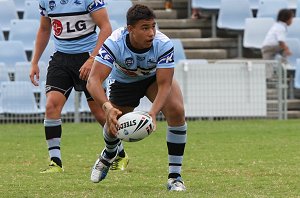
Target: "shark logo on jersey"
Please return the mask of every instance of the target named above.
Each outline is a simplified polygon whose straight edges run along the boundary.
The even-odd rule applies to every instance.
[[[60,3],[63,4],[67,4],[68,2],[68,0],[60,0]]]
[[[49,7],[52,11],[56,6],[56,4],[54,0],[50,0],[49,3]]]
[[[173,54],[174,56],[174,51],[171,51],[171,52],[161,57],[159,61],[158,59],[158,64],[171,63],[175,62],[174,61]]]
[[[125,59],[125,63],[128,67],[132,65],[134,62],[133,58],[129,57]]]
[[[99,52],[100,57],[104,60],[105,60],[112,64],[114,63],[114,60],[111,56],[106,50],[107,49],[101,48]]]
[[[74,2],[75,3],[73,4],[80,5],[83,3],[79,0],[75,0]]]

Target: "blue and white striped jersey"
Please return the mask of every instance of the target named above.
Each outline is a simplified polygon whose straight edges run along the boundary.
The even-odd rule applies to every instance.
[[[97,41],[96,26],[91,17],[90,13],[105,7],[104,0],[39,0],[40,14],[51,19],[52,31],[54,38],[55,46],[58,51],[70,54],[87,52],[91,52],[94,48]]]
[[[173,44],[169,38],[165,35],[159,31],[157,31],[153,41],[152,47],[148,51],[139,53],[133,51],[128,47],[126,43],[126,39],[129,35],[126,28],[123,27],[116,30],[108,37],[99,51],[99,53],[95,59],[95,60],[104,64],[112,68],[112,71],[110,75],[112,79],[114,79],[120,82],[127,83],[139,81],[151,76],[155,75],[157,68],[174,68],[174,49]]]

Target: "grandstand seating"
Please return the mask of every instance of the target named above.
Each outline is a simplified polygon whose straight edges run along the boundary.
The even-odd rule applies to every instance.
[[[24,12],[23,19],[38,19],[36,20],[40,19],[40,15],[41,16],[38,9],[39,8],[39,4],[37,0],[26,0],[25,3],[24,8]]]
[[[217,23],[218,28],[221,28],[229,30],[239,31],[238,34],[238,57],[242,57],[242,32],[245,28],[245,19],[253,17],[252,11],[251,9],[249,0],[240,0],[237,4],[235,0],[221,0],[221,5],[219,10],[219,14],[218,18]]]
[[[297,0],[296,9],[295,17],[300,17],[300,0]]]
[[[80,103],[79,112],[90,112],[90,108],[89,108],[87,100],[84,93],[82,91],[80,99]]]
[[[221,0],[221,5],[219,10],[219,14],[217,22],[218,29],[219,28],[234,30],[244,30],[245,26],[245,19],[253,17],[252,10],[251,12],[250,4],[249,0],[239,0],[239,3],[236,3],[236,0]]]
[[[10,81],[8,70],[4,63],[0,62],[0,85],[3,81],[4,82]]]
[[[53,40],[49,40],[48,44],[45,49],[41,57],[40,56],[40,61],[41,61],[48,64],[49,61],[51,57],[56,50],[55,49],[54,41]],[[33,52],[34,54],[34,51]]]
[[[124,26],[126,25],[126,14],[128,9],[133,5],[131,1],[129,0],[123,0],[121,1],[107,1],[106,4],[107,9],[109,17],[111,20],[115,20],[119,25]]]
[[[300,18],[296,17],[292,19],[294,20],[293,21],[291,25],[289,27],[288,25],[287,37],[290,38],[296,38],[300,39]]]
[[[243,46],[246,48],[253,48],[260,49],[267,33],[275,21],[273,18],[247,18],[245,22],[245,27],[243,41]]]
[[[39,109],[38,109],[31,83],[26,81],[19,82],[7,81],[9,82],[5,82],[1,83],[1,97],[0,106],[2,106],[2,109],[3,113],[20,114],[36,114],[40,113]]]
[[[285,0],[260,0],[258,7],[257,13],[257,17],[271,17],[275,19],[276,19],[278,14],[279,10],[284,8],[288,8],[288,2]]]
[[[27,61],[27,59],[24,47],[22,42],[20,41],[0,41],[0,58],[1,62],[4,62],[9,69],[9,71],[13,72],[16,62],[22,62]]]
[[[300,59],[300,40],[297,38],[288,38],[287,37],[286,42],[289,48],[292,53],[292,55],[287,57],[288,62],[291,67],[290,69],[295,70],[297,63],[297,59]]]
[[[19,12],[23,12],[24,10],[25,0],[13,0],[14,3],[17,11]]]
[[[295,88],[300,89],[300,61],[299,57],[296,61],[296,67],[295,71],[294,86]]]
[[[24,47],[26,51],[32,51],[34,46],[34,41],[36,37],[37,32],[39,27],[39,21],[34,19],[24,19],[20,20],[19,19],[15,20],[11,20],[10,25],[10,31],[9,35],[8,40],[12,41],[14,40],[18,40],[22,42]]]
[[[16,7],[13,1],[11,0],[1,0],[0,3],[0,31],[9,31],[10,29],[10,21],[13,19],[18,19],[18,17]]]
[[[174,61],[176,64],[181,60],[185,60],[186,58],[184,50],[182,43],[180,39],[171,39],[172,43],[173,41],[174,49]]]

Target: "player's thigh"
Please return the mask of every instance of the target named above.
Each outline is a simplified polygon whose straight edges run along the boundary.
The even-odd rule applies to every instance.
[[[183,99],[182,94],[179,86],[176,80],[174,79],[173,79],[169,96],[168,96],[164,105],[162,109],[162,111],[167,120],[168,124],[172,126],[179,126],[185,123],[185,117]],[[157,86],[156,82],[149,86],[149,87],[147,91],[147,97],[148,97],[150,101],[154,101],[155,98],[157,94]]]
[[[88,103],[90,109],[92,114],[93,114],[96,120],[103,126],[104,126],[106,120],[105,116],[105,112],[104,112],[99,104],[98,104],[93,100],[89,100]]]

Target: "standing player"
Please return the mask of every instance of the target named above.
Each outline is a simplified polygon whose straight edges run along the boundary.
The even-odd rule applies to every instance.
[[[101,105],[106,115],[106,124],[104,127],[104,138],[106,145],[97,161],[96,161],[91,174],[91,180],[97,183],[105,178],[111,165],[118,153],[118,145],[120,141],[116,136],[116,132],[117,118],[123,114],[133,111],[138,105],[141,98],[146,95],[153,102],[149,113],[155,123],[157,113],[162,111],[166,118],[168,124],[167,133],[167,141],[169,165],[168,186],[168,190],[173,191],[183,191],[186,189],[181,178],[181,170],[187,134],[187,125],[185,121],[185,115],[183,103],[183,98],[179,87],[177,83],[173,78],[174,68],[175,65],[173,56],[174,52],[173,44],[167,36],[156,30],[155,16],[152,10],[146,6],[137,4],[131,7],[127,13],[127,28],[121,28],[116,30],[112,34],[104,43],[95,59],[88,81],[87,87],[96,102]],[[109,74],[114,81],[110,86],[110,95],[109,102],[101,85]]]
[[[35,86],[38,86],[39,75],[39,69],[38,62],[49,40],[52,29],[56,51],[50,60],[47,74],[46,89],[47,98],[46,103],[45,119],[44,120],[45,133],[50,159],[50,164],[48,168],[40,173],[63,172],[60,147],[62,130],[61,111],[73,88],[78,91],[83,91],[87,99],[90,108],[97,121],[103,126],[105,122],[105,117],[104,113],[99,105],[95,103],[86,88],[86,81],[88,77],[95,57],[106,38],[111,34],[111,27],[105,7],[104,0],[39,0],[40,12],[41,13],[40,26],[36,37],[35,52],[31,64],[30,79]],[[96,29],[97,25],[101,30],[97,38]]]

